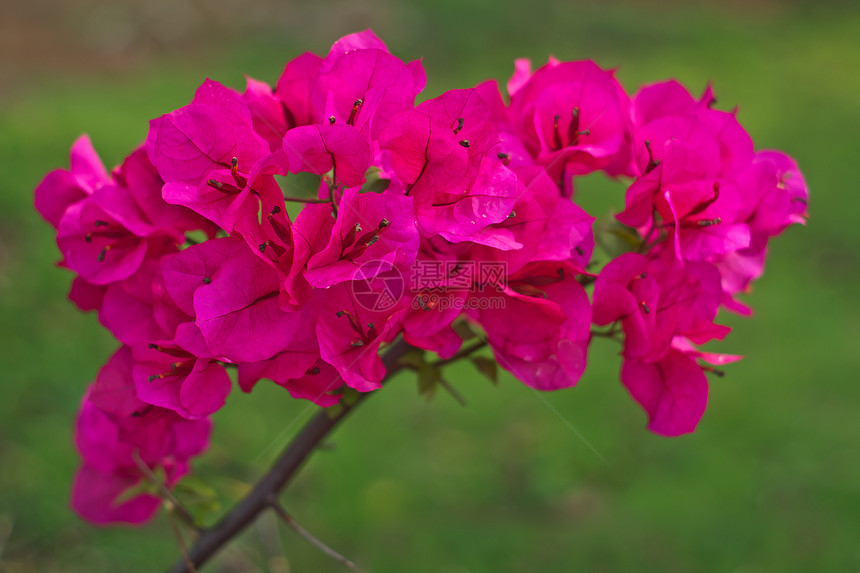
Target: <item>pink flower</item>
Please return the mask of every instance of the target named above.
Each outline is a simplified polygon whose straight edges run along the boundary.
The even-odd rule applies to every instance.
[[[114,170],[113,177],[119,187],[127,190],[147,221],[163,233],[175,235],[178,244],[184,241],[183,233],[195,230],[205,231],[207,235],[214,236],[217,229],[211,222],[183,206],[171,204],[165,201],[162,195],[164,183],[148,157],[145,148],[141,146],[125,159],[119,168]]]
[[[336,369],[345,384],[361,392],[366,392],[379,388],[385,375],[385,368],[378,354],[381,344],[392,341],[400,331],[403,311],[398,307],[375,310],[364,306],[357,300],[351,283],[341,283],[323,291],[317,291],[316,297],[309,303],[318,309],[316,332],[322,359]]]
[[[253,119],[248,107],[239,94],[211,80],[207,80],[197,91],[191,104],[151,121],[146,145],[149,157],[165,182],[183,182],[195,186],[213,169],[232,169],[232,158],[237,158],[237,163],[249,170],[260,158],[269,154],[269,144],[253,129]]]
[[[163,468],[167,486],[172,486],[188,469],[188,460],[206,449],[211,428],[209,420],[186,421],[170,411],[141,403],[133,395],[131,350],[122,346],[101,371],[96,383],[85,396],[77,424],[76,443],[84,461],[76,477],[72,493],[72,507],[83,517],[92,522],[102,524],[117,522],[140,523],[148,520],[157,509],[159,502],[158,497],[143,493],[124,500],[124,493],[147,479],[137,463],[142,462],[152,469]]]
[[[146,409],[146,404],[137,398],[132,377],[133,360],[131,349],[125,345],[117,350],[100,370],[87,395],[87,401],[103,412],[119,418],[125,418],[133,416],[137,411]]]
[[[363,278],[369,278],[398,264],[409,264],[414,260],[418,249],[419,237],[415,224],[412,198],[385,193],[358,193],[357,188],[346,189],[338,207],[337,218],[331,231],[328,243],[308,258],[304,275],[310,284],[318,288],[353,279],[360,268]]]
[[[304,207],[297,217],[291,228],[292,253],[279,257],[279,269],[284,269],[285,275],[281,297],[282,305],[286,307],[297,307],[307,302],[313,296],[313,288],[309,283],[304,274],[310,257],[325,250],[331,238],[336,219],[333,216],[332,206],[327,204],[311,204]],[[270,252],[267,246],[266,253]]]
[[[328,407],[338,402],[341,396],[336,391],[345,384],[336,369],[320,358],[320,350],[314,326],[316,314],[311,307],[305,307],[302,312],[302,321],[296,330],[297,334],[296,338],[286,350],[265,361],[240,364],[238,368],[238,382],[243,391],[250,392],[260,379],[266,378],[285,388],[293,398],[309,400],[322,407]]]
[[[287,129],[312,123],[311,106],[311,89],[322,62],[322,58],[310,52],[306,52],[287,63],[283,72],[277,82],[275,90],[275,96],[282,104]]]
[[[274,197],[282,197],[280,188],[271,175],[286,173],[286,159],[283,153],[278,152],[261,158],[251,167],[250,172],[244,175],[238,171],[238,161],[236,169],[216,169],[209,171],[204,179],[195,184],[180,182],[169,182],[164,185],[163,196],[166,201],[172,204],[185,206],[228,232],[237,231],[237,223],[242,220],[256,216],[262,202],[270,201]]]
[[[319,176],[333,170],[332,185],[359,186],[364,182],[365,174],[371,163],[371,148],[359,130],[351,125],[326,123],[299,127],[290,130],[283,139],[283,147],[292,173],[309,172]]]
[[[570,190],[569,176],[585,174],[601,168],[612,175],[631,174],[631,129],[629,117],[629,99],[612,72],[601,69],[592,61],[560,62],[552,60],[531,75],[528,61],[519,61],[517,71],[509,84],[511,102],[509,111],[511,124],[537,162],[545,166],[553,181],[563,181],[563,188]]]
[[[617,216],[618,220],[649,236],[655,212],[669,229],[677,259],[700,260],[745,248],[750,245],[750,230],[742,214],[751,191],[737,177],[747,168],[753,156],[752,142],[733,114],[712,109],[713,96],[709,88],[698,102],[677,82],[665,82],[643,88],[634,98],[632,112],[635,132],[638,178],[628,190],[625,211]]]
[[[267,361],[264,368],[260,362],[250,366],[240,365],[241,376],[249,376],[244,383],[251,385],[250,380],[266,378],[270,379],[287,390],[292,398],[308,400],[321,407],[328,407],[339,402],[341,396],[340,389],[344,386],[344,382],[337,370],[332,366],[320,359],[301,372],[294,372],[295,364],[290,353],[285,352]],[[259,364],[262,366],[251,374],[249,369]]]
[[[532,261],[574,261],[579,270],[584,270],[590,260],[594,245],[592,226],[594,219],[573,202],[560,196],[557,187],[549,178],[543,169],[533,166],[513,169],[519,180],[519,194],[511,212],[505,220],[485,228],[481,233],[495,236],[498,241],[494,244],[485,239],[473,248],[471,256],[480,261],[498,260],[506,263],[508,273],[514,273]]]
[[[281,148],[283,138],[288,129],[293,127],[291,120],[287,118],[287,109],[282,101],[274,92],[271,86],[263,82],[246,76],[246,91],[241,95],[248,108],[251,115],[254,130],[269,143],[271,152]]]
[[[680,336],[673,338],[672,345],[673,349],[679,351],[701,363],[702,362],[715,366],[720,366],[741,360],[743,356],[739,355],[719,353],[707,352],[702,351],[692,344],[689,339]],[[715,369],[703,366],[703,369],[716,372],[721,375]]]
[[[127,279],[107,286],[97,307],[100,322],[122,343],[131,346],[163,339],[171,339],[180,323],[192,320],[190,316],[179,309],[167,292],[160,264],[160,259],[146,259],[136,273]]]
[[[656,433],[667,436],[676,436],[694,431],[706,408],[708,395],[708,386],[706,376],[693,359],[676,350],[671,350],[656,362],[646,362],[625,358],[621,370],[621,380],[632,396],[645,410],[649,418],[648,429]]]
[[[271,175],[288,173],[288,160],[277,145],[272,153],[268,142],[255,131],[254,117],[248,105],[238,93],[208,79],[198,90],[191,104],[152,121],[147,141],[147,152],[164,181],[163,196],[168,203],[186,206],[231,233],[237,221],[259,210],[258,196],[281,192]],[[259,99],[249,98],[257,106],[258,126],[260,121]]]
[[[58,246],[64,257],[64,265],[76,272],[90,284],[103,285],[128,278],[138,270],[147,256],[159,256],[178,242],[176,232],[163,232],[148,222],[128,191],[114,184],[110,184],[99,188],[85,198],[68,207],[60,221],[57,238]]]
[[[64,256],[63,264],[80,275],[79,287],[85,283],[94,286],[105,285],[126,279],[135,273],[146,258],[154,258],[171,251],[175,245],[184,241],[184,232],[201,228],[213,232],[208,223],[184,208],[169,205],[161,199],[161,187],[163,183],[141,149],[132,153],[109,177],[86,137],[82,137],[72,149],[72,171],[57,170],[48,175],[36,190],[36,206],[50,222],[58,227],[57,243]],[[77,299],[80,290],[72,295]]]
[[[151,517],[160,502],[144,482],[151,468],[172,488],[207,445],[211,427],[207,418],[225,405],[233,384],[225,366],[236,367],[236,383],[248,393],[264,378],[324,408],[338,403],[348,388],[367,393],[380,387],[387,373],[381,354],[396,339],[445,359],[457,356],[464,326],[483,332],[497,362],[528,386],[545,391],[575,386],[585,370],[593,335],[622,341],[621,382],[647,413],[649,430],[670,437],[694,431],[703,415],[709,392],[706,374],[741,357],[702,350],[698,346],[726,336],[730,328],[715,323],[719,307],[750,313],[738,299],[763,272],[769,241],[792,224],[805,222],[809,190],[794,160],[779,151],[758,151],[733,112],[716,111],[710,85],[699,99],[674,80],[643,87],[631,100],[613,74],[591,61],[561,62],[552,58],[534,73],[528,60],[518,60],[508,85],[509,105],[493,80],[414,104],[426,81],[421,61],[403,63],[370,29],[338,39],[324,58],[308,52],[287,63],[275,86],[249,78],[242,93],[207,79],[189,104],[151,121],[146,142],[109,173],[84,135],[72,147],[69,168],[50,172],[35,190],[35,208],[56,230],[62,265],[76,273],[69,297],[80,309],[97,311],[100,322],[123,344],[98,373],[82,404],[76,439],[83,460],[72,494],[73,508],[90,521],[139,523]],[[594,172],[632,177],[618,221],[629,229],[613,229],[629,251],[596,268],[594,218],[572,201],[576,177]],[[308,194],[284,197],[280,177],[292,188],[306,179],[303,172],[316,175]],[[585,288],[594,279],[592,304]]]
[[[229,376],[222,365],[208,358],[198,357],[169,341],[159,341],[154,343],[141,344],[133,349],[134,360],[133,377],[137,397],[147,403],[171,410],[188,419],[198,419],[206,417],[217,411],[223,406],[232,386]]]
[[[673,436],[694,431],[707,404],[708,385],[703,371],[696,363],[697,358],[725,364],[739,357],[698,352],[690,342],[700,344],[716,338],[721,339],[729,332],[728,328],[713,323],[722,295],[717,268],[706,263],[680,263],[670,258],[649,260],[641,255],[631,253],[620,256],[604,267],[595,283],[594,298],[594,322],[600,326],[620,321],[625,335],[621,381],[649,415],[649,429],[660,434]]]
[[[756,153],[751,164],[738,178],[747,195],[739,218],[745,221],[750,230],[750,245],[746,248],[710,257],[710,261],[717,266],[721,274],[724,293],[724,304],[730,310],[747,315],[752,311],[734,297],[739,293],[750,291],[751,283],[763,273],[769,238],[780,235],[790,224],[805,224],[808,192],[804,179],[793,160],[783,153],[774,151],[761,151]]]
[[[649,416],[648,428],[655,433],[667,436],[675,436],[694,431],[705,410],[708,396],[708,386],[704,371],[720,372],[709,366],[700,366],[696,360],[716,365],[726,364],[740,360],[741,356],[703,352],[694,347],[687,338],[675,337],[672,342],[670,351],[657,362],[644,362],[633,359],[625,359],[622,366],[621,380],[633,397],[643,408]]]
[[[60,169],[50,172],[35,190],[35,208],[53,227],[58,228],[61,220],[67,209],[74,204],[84,199],[101,186],[112,183],[88,136],[83,135],[76,140],[71,149],[69,170]]]
[[[435,239],[426,243],[416,259],[411,265],[398,268],[405,290],[404,299],[410,303],[403,316],[403,337],[410,345],[437,353],[444,359],[453,356],[461,346],[462,340],[452,327],[453,322],[461,315],[471,291],[476,289],[473,281],[477,281],[475,261],[468,260],[466,243],[451,245],[441,239]]]
[[[616,258],[603,268],[595,283],[593,299],[594,323],[603,326],[620,320],[625,335],[624,356],[650,362],[658,360],[668,351],[675,336],[682,335],[700,344],[713,339],[722,339],[731,329],[713,323],[721,300],[721,290],[718,270],[708,263],[681,263],[670,260],[649,260],[641,255],[629,253]]]
[[[476,179],[482,159],[498,141],[498,135],[490,120],[489,112],[486,105],[475,90],[452,90],[400,114],[381,138],[380,145],[382,149],[388,150],[392,167],[397,176],[407,187],[407,193],[420,199],[444,192],[452,195],[465,193]]]
[[[416,108],[399,114],[380,138],[380,144],[405,194],[414,197],[416,215],[422,234],[429,236],[437,234],[452,242],[470,241],[497,244],[495,240],[479,233],[489,225],[503,221],[511,213],[517,191],[517,178],[492,151],[498,140],[498,134],[490,119],[488,108],[475,90],[455,90],[423,103]]]
[[[77,276],[73,281],[68,297],[81,311],[87,311],[98,310],[102,305],[106,290],[106,286],[94,285]]]
[[[162,265],[167,291],[181,310],[192,316],[211,354],[220,359],[233,362],[252,362],[267,359],[282,351],[293,339],[299,313],[282,310],[278,302],[280,283],[277,273],[251,251],[242,239],[224,238],[207,241],[165,258]]]
[[[715,102],[714,95],[709,85],[699,100],[694,99],[686,89],[676,81],[667,81],[642,87],[632,100],[631,115],[634,124],[636,139],[636,162],[639,174],[645,171],[652,160],[662,160],[662,146],[673,138],[692,143],[720,174],[727,175],[745,168],[753,156],[753,141],[737,120],[735,112],[727,112],[711,109]],[[650,140],[651,151],[644,144],[645,140]]]
[[[499,141],[495,149],[498,158],[502,160],[504,165],[515,170],[519,168],[537,166],[536,162],[524,143],[517,134],[515,126],[511,122],[511,118],[508,107],[503,100],[497,82],[489,80],[480,84],[474,88],[486,105],[492,122],[498,131]],[[557,179],[554,183],[558,183]]]
[[[413,106],[415,97],[424,87],[426,80],[420,60],[406,64],[388,52],[387,47],[369,30],[360,33],[347,36],[335,43],[327,56],[321,63],[311,90],[311,115],[315,124],[327,124],[333,116],[337,124],[344,123],[354,126],[370,140],[376,140],[389,123],[394,115]]]
[[[805,224],[809,193],[803,176],[794,160],[782,152],[765,150],[756,152],[749,170],[743,176],[755,179],[746,184],[744,188],[759,191],[754,196],[758,201],[747,201],[753,207],[746,219],[749,225],[753,239],[753,247],[760,245],[768,238],[779,235],[791,224]]]
[[[552,390],[575,385],[585,370],[592,312],[585,289],[575,280],[576,269],[568,263],[541,262],[530,265],[507,278],[507,284],[501,291],[495,285],[486,285],[477,297],[496,297],[502,305],[487,304],[485,309],[470,312],[470,316],[477,321],[486,332],[488,341],[500,365],[511,372],[527,385],[542,390]]]

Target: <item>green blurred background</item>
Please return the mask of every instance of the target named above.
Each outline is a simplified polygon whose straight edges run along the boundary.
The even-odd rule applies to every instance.
[[[429,81],[426,96],[510,74],[514,57],[590,59],[614,68],[630,92],[640,84],[676,77],[697,93],[712,79],[722,109],[740,106],[740,117],[759,147],[784,149],[798,160],[812,189],[811,221],[774,242],[767,272],[749,300],[757,312],[753,319],[725,318],[736,330],[718,349],[747,355],[721,379],[713,379],[709,408],[695,435],[666,440],[646,432],[644,415],[617,381],[617,348],[605,340],[595,340],[588,372],[577,388],[539,396],[506,375],[495,388],[466,365],[448,376],[471,403],[464,409],[443,393],[427,404],[405,374],[361,407],[309,464],[282,500],[300,523],[371,572],[764,571],[860,571],[860,342],[858,169],[860,156],[860,4],[759,0],[719,3],[647,1],[594,3],[439,0],[432,4],[378,0],[366,3],[203,0],[135,2],[29,0],[0,6],[0,571],[135,572],[162,570],[180,555],[164,516],[143,528],[96,529],[79,521],[68,509],[68,491],[78,460],[72,445],[73,420],[81,393],[116,345],[93,316],[79,313],[66,299],[71,273],[52,267],[58,257],[51,230],[32,210],[32,189],[49,169],[67,165],[68,146],[85,131],[110,166],[145,137],[148,119],[185,104],[205,76],[242,89],[243,73],[274,83],[285,61],[308,49],[322,54],[339,35],[372,27],[402,59],[423,58]],[[312,411],[265,382],[251,396],[235,392],[217,418],[213,447],[195,466],[226,508],[263,470]],[[206,571],[324,572],[344,570],[267,515]],[[581,186],[580,200],[597,215],[622,204],[623,187],[592,179]]]

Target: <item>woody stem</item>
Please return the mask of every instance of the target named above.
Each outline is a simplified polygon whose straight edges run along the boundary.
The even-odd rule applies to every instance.
[[[305,425],[277,459],[268,471],[245,497],[241,500],[213,527],[203,530],[188,552],[188,560],[182,559],[170,569],[170,573],[190,573],[189,564],[198,569],[257,518],[261,512],[271,508],[271,503],[289,483],[313,451],[346,416],[372,393],[360,393],[357,401],[349,405],[344,404],[334,415],[324,410],[319,412]],[[399,338],[381,357],[387,372],[387,379],[404,367],[398,361],[412,347]]]

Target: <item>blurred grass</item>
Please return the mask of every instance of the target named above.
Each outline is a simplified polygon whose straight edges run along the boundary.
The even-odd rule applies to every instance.
[[[242,73],[273,82],[287,59],[309,48],[322,53],[337,36],[370,24],[403,59],[424,56],[429,96],[494,77],[506,80],[514,57],[594,58],[604,67],[615,67],[626,88],[675,76],[697,92],[711,79],[724,110],[740,104],[740,117],[759,147],[781,148],[797,158],[813,190],[809,227],[792,229],[773,244],[768,270],[749,299],[757,314],[752,320],[725,317],[735,330],[719,350],[747,355],[724,379],[713,379],[709,409],[696,434],[676,440],[649,435],[644,416],[617,381],[617,349],[601,339],[594,342],[588,372],[576,389],[541,395],[606,459],[606,464],[533,392],[506,375],[495,388],[465,365],[449,377],[472,404],[465,410],[444,394],[428,404],[417,397],[413,381],[403,375],[361,407],[334,437],[336,449],[318,452],[283,498],[296,520],[372,572],[691,571],[847,571],[860,569],[860,431],[858,371],[860,248],[856,170],[860,160],[860,9],[855,5],[726,4],[721,7],[660,2],[607,4],[531,3],[529,11],[510,1],[464,3],[444,0],[427,9],[417,2],[392,4],[355,21],[336,16],[346,5],[331,1],[313,23],[290,22],[291,34],[221,35],[223,45],[190,59],[169,51],[117,77],[84,71],[33,74],[0,109],[0,325],[0,571],[161,571],[179,555],[164,517],[141,529],[88,527],[69,512],[66,497],[78,459],[70,441],[79,396],[115,346],[93,316],[80,314],[65,299],[71,274],[52,267],[58,256],[49,227],[32,210],[32,189],[49,169],[66,165],[69,144],[87,131],[108,165],[116,163],[146,135],[147,120],[184,104],[205,76],[242,88]],[[227,506],[267,465],[310,411],[272,385],[261,384],[252,395],[234,394],[219,415],[212,450],[196,464],[196,474],[216,487]],[[340,567],[267,517],[210,568],[214,571],[339,571]],[[622,204],[622,188],[597,178],[583,182],[578,198],[595,215]]]

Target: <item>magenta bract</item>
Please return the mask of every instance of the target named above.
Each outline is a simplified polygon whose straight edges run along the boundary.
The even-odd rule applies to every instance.
[[[55,228],[63,266],[75,273],[69,298],[82,309],[98,311],[99,320],[123,345],[100,372],[82,404],[76,441],[84,461],[73,491],[73,508],[96,523],[146,521],[157,508],[157,498],[142,489],[141,463],[159,472],[171,488],[208,443],[209,416],[224,406],[234,381],[247,393],[267,378],[297,397],[328,408],[350,393],[379,389],[387,373],[379,352],[397,339],[446,359],[457,355],[467,330],[487,341],[498,364],[533,389],[554,390],[576,385],[586,371],[589,344],[599,337],[622,342],[621,382],[648,415],[650,431],[672,436],[694,431],[705,411],[708,394],[707,372],[740,358],[697,347],[730,332],[715,321],[720,308],[747,314],[750,310],[739,298],[763,272],[769,239],[805,219],[809,192],[795,161],[780,151],[756,151],[736,112],[718,111],[710,85],[698,100],[676,80],[645,86],[630,97],[614,74],[591,61],[549,61],[533,73],[530,62],[518,59],[504,98],[493,80],[414,103],[427,82],[421,62],[403,63],[369,30],[339,39],[325,56],[306,53],[288,62],[274,86],[248,78],[243,94],[207,79],[187,105],[151,121],[146,142],[108,173],[85,135],[73,144],[69,168],[50,172],[35,190],[35,208]],[[577,178],[596,171],[623,181],[627,188],[618,223],[600,223],[573,201]],[[610,257],[601,269],[591,258],[598,243]]]

